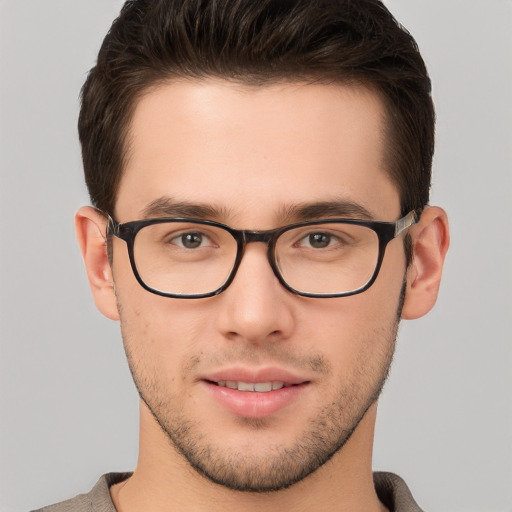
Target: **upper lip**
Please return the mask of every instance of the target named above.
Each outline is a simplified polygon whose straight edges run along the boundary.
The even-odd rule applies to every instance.
[[[309,379],[298,376],[287,370],[279,368],[271,367],[256,369],[252,369],[240,367],[231,367],[211,372],[201,377],[201,380],[205,380],[213,382],[226,381],[231,381],[251,383],[274,382],[282,382],[289,385],[295,385],[304,383],[309,381]]]

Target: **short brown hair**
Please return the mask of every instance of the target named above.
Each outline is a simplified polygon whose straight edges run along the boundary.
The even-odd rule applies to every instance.
[[[301,81],[363,84],[378,92],[386,107],[386,170],[400,191],[402,213],[421,209],[428,203],[434,142],[435,113],[430,93],[430,82],[424,62],[412,37],[394,18],[380,0],[136,0],[126,2],[103,42],[96,65],[92,68],[82,89],[82,101],[78,127],[86,180],[92,203],[103,212],[112,214],[124,163],[126,135],[137,100],[151,86],[178,77],[219,77],[243,83],[264,84],[282,81]]]

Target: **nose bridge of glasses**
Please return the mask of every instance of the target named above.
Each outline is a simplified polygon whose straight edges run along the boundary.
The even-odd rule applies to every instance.
[[[279,230],[275,229],[273,230],[266,230],[262,231],[256,230],[247,230],[239,231],[242,242],[241,247],[239,246],[240,251],[235,266],[235,273],[242,259],[245,252],[246,244],[256,242],[266,245],[267,249],[267,253],[268,261],[275,274],[276,270],[272,256],[274,242]]]
[[[280,281],[282,280],[274,263],[272,254],[273,250],[272,248],[275,243],[275,239],[278,235],[280,231],[279,229],[275,229],[271,230],[260,231],[256,230],[241,230],[237,232],[238,240],[238,253],[229,283],[233,279],[238,272],[239,267],[244,256],[247,243],[258,242],[266,245],[268,262],[273,272]]]
[[[259,242],[264,243],[268,245],[271,240],[272,240],[274,236],[275,230],[263,231],[249,230],[245,230],[242,232],[243,236],[244,245],[248,243],[255,242]]]

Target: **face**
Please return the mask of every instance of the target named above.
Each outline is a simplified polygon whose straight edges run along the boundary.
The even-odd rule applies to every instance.
[[[405,265],[402,237],[389,243],[378,279],[368,291],[351,297],[323,299],[295,296],[280,285],[268,262],[264,243],[249,243],[235,279],[227,290],[215,297],[189,300],[164,298],[145,291],[134,278],[124,242],[113,238],[113,277],[124,342],[133,376],[144,403],[169,439],[168,453],[181,453],[202,475],[233,489],[263,491],[286,487],[310,474],[336,454],[351,435],[380,392],[392,358]],[[322,210],[324,203],[366,210],[374,220],[396,221],[400,213],[398,190],[383,171],[383,107],[377,96],[362,87],[290,84],[252,87],[207,80],[175,82],[148,92],[138,103],[131,126],[127,165],[120,184],[115,213],[116,221],[125,222],[152,216],[204,216],[239,229],[265,230],[302,220],[296,216],[299,206],[311,205],[317,219],[337,214]],[[254,388],[267,391],[242,391],[244,387]],[[229,389],[227,381],[239,389]]]

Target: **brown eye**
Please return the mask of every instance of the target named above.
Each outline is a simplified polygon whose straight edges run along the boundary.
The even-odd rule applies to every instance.
[[[201,246],[203,241],[203,235],[199,233],[186,233],[180,236],[180,243],[177,245],[181,245],[185,248],[189,249],[193,249],[197,248]]]
[[[309,244],[312,248],[316,248],[320,249],[329,246],[331,242],[331,235],[324,233],[313,233],[308,236],[308,240]]]

